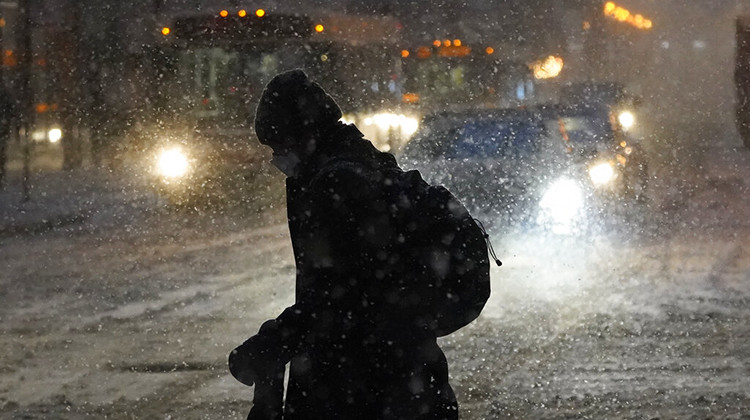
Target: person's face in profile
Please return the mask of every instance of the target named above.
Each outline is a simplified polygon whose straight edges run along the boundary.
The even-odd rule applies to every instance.
[[[299,165],[301,161],[298,155],[291,150],[287,149],[286,150],[274,151],[271,161],[271,164],[278,168],[283,173],[288,177],[293,177],[297,175],[299,171]]]

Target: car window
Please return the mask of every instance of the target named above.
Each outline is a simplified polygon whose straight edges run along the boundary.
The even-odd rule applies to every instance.
[[[516,157],[527,156],[538,150],[538,140],[543,131],[540,126],[523,122],[488,121],[484,122],[474,122],[466,124],[457,132],[457,138],[446,157],[452,158]]]

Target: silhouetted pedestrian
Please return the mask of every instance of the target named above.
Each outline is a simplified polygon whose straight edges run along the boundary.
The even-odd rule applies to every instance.
[[[273,149],[273,164],[286,174],[288,221],[297,270],[295,304],[264,324],[256,334],[230,353],[229,370],[242,383],[256,386],[254,406],[248,418],[283,418],[287,420],[342,419],[458,419],[457,402],[448,381],[448,363],[435,338],[461,327],[477,316],[489,294],[487,251],[480,233],[472,245],[481,249],[472,256],[453,256],[437,251],[429,255],[443,274],[453,269],[479,278],[478,302],[449,302],[444,305],[457,313],[458,323],[441,330],[439,316],[426,309],[432,292],[439,289],[439,277],[429,283],[410,271],[413,259],[401,245],[408,242],[409,231],[419,230],[419,221],[413,219],[412,185],[427,186],[414,170],[420,184],[411,184],[391,154],[378,151],[354,126],[340,123],[342,114],[336,102],[299,70],[277,75],[266,87],[256,113],[255,126],[259,141]],[[285,363],[291,362],[286,398],[282,403]],[[474,224],[468,214],[456,210],[464,219]],[[423,268],[425,274],[434,268]]]

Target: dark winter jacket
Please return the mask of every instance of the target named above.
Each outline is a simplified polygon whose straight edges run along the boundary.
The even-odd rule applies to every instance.
[[[250,363],[256,366],[278,366],[291,360],[289,380],[283,419],[457,419],[457,403],[448,382],[447,362],[432,333],[415,326],[414,317],[397,297],[394,288],[402,273],[398,269],[399,255],[392,251],[399,238],[398,228],[392,225],[390,214],[395,208],[391,198],[383,192],[390,174],[400,171],[392,155],[377,151],[355,127],[339,124],[326,135],[332,138],[321,139],[314,154],[307,159],[298,176],[287,178],[288,219],[297,270],[296,303],[277,318],[264,324],[259,333],[237,349],[234,364]],[[236,368],[233,372],[238,378],[243,374]],[[247,383],[259,379],[247,377]]]

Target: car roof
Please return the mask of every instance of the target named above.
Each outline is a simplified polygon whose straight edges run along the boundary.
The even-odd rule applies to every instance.
[[[535,110],[520,108],[506,108],[502,109],[477,109],[441,111],[426,115],[422,121],[422,126],[431,127],[449,127],[458,124],[483,121],[540,121],[540,116]]]
[[[452,129],[471,122],[499,122],[503,121],[536,124],[543,124],[547,121],[567,117],[579,117],[608,118],[608,109],[598,106],[586,104],[573,105],[553,103],[554,104],[540,104],[528,107],[506,108],[447,110],[431,113],[423,117],[420,127],[429,131],[443,131]]]

